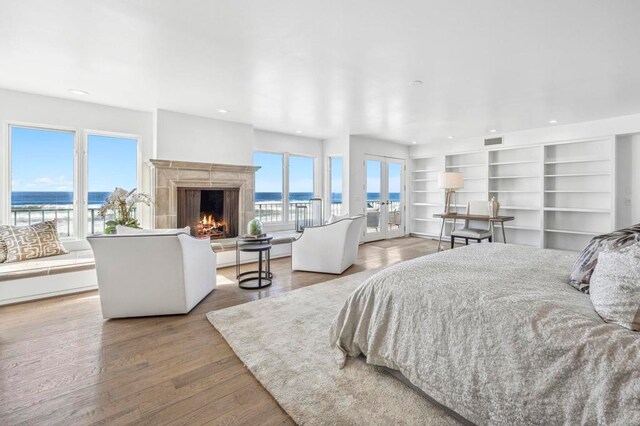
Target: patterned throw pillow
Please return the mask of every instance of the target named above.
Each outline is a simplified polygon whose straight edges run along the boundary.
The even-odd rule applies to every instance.
[[[640,243],[617,251],[607,249],[600,253],[597,265],[590,281],[590,298],[597,313],[607,322],[617,324],[635,331],[640,331]]]
[[[6,263],[15,262],[69,253],[60,243],[55,221],[47,221],[28,226],[18,226],[0,225],[0,240],[5,242],[7,249],[7,254]]]
[[[640,223],[611,233],[601,235],[593,238],[581,253],[574,265],[571,272],[569,284],[575,288],[585,293],[589,294],[589,285],[590,279],[596,267],[598,259],[598,255],[606,248],[615,249],[620,249],[631,245],[640,241]]]
[[[0,263],[4,263],[6,261],[7,255],[7,246],[4,240],[2,239],[0,239]]]

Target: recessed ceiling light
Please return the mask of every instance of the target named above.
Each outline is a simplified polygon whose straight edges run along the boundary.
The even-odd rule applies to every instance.
[[[229,112],[228,110],[224,109],[218,109],[217,111],[220,113],[225,114]]]
[[[454,136],[453,135],[449,135],[448,138],[449,139],[454,139]]]
[[[417,144],[417,141],[413,140],[415,141],[412,141],[412,144]]]
[[[424,83],[420,80],[414,80],[409,83],[412,85],[420,85]]]
[[[489,131],[490,133],[494,133],[498,131],[495,129],[490,129]]]
[[[299,134],[303,132],[301,130],[297,130],[296,129],[295,133]]]
[[[89,95],[89,92],[85,91],[86,90],[74,89],[68,89],[69,92],[73,94],[82,96],[87,95]]]
[[[554,124],[558,123],[558,120],[554,119],[550,119],[552,120],[549,120],[549,124]]]

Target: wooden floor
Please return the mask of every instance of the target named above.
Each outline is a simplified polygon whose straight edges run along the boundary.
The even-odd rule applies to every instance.
[[[235,268],[225,268],[218,271],[221,284],[188,315],[114,320],[102,320],[97,291],[8,306],[0,308],[0,425],[31,424],[107,424],[159,424],[293,424],[292,420],[243,365],[220,335],[204,317],[207,312],[267,297],[271,295],[333,279],[332,275],[290,271],[290,258],[273,260],[274,281],[271,287],[262,291],[240,290],[234,282]],[[360,247],[357,263],[344,274],[376,268],[435,252],[437,242],[408,237],[366,244]]]

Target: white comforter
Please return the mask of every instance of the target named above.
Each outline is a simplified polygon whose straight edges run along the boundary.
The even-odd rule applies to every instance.
[[[570,287],[567,282],[575,254],[503,244],[478,244],[404,262],[381,271],[357,288],[347,300],[331,328],[331,344],[339,349],[343,357],[365,355],[368,362],[398,370],[414,384],[436,400],[476,424],[601,424],[640,425],[640,334],[618,326],[604,323],[594,310],[588,296]]]

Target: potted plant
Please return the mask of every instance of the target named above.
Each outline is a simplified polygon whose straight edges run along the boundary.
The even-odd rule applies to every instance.
[[[105,222],[105,234],[114,234],[117,225],[121,225],[136,228],[140,228],[139,222],[134,216],[135,206],[141,203],[147,205],[151,205],[151,198],[146,194],[137,192],[137,187],[130,191],[120,188],[115,188],[114,192],[108,196],[104,204],[100,208],[98,213],[100,217],[105,218],[111,211],[115,220],[109,220]]]

